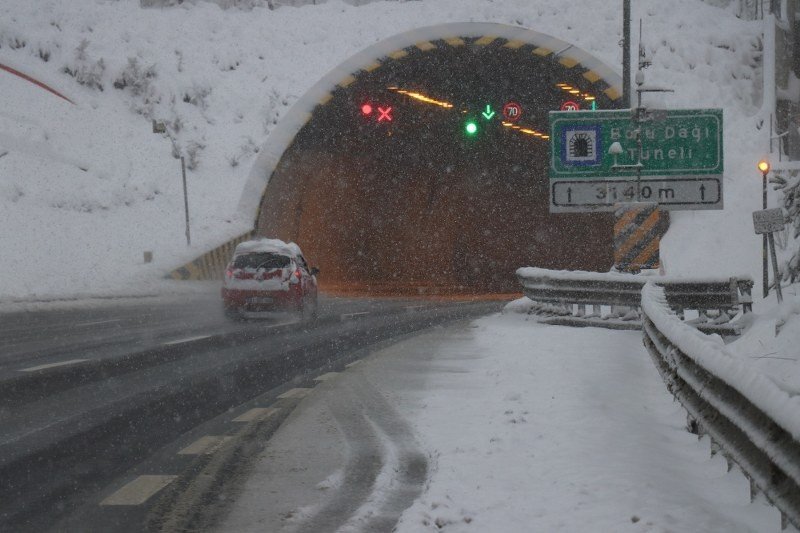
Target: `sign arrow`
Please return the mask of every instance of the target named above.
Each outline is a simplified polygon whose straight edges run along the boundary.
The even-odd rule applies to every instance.
[[[492,119],[495,116],[496,112],[494,112],[491,108],[491,106],[487,104],[486,109],[482,114],[485,119],[488,120]]]

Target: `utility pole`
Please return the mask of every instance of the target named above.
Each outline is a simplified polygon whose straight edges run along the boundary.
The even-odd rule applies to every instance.
[[[183,184],[184,199],[185,215],[185,233],[187,242],[187,246],[191,245],[190,238],[189,211],[187,186],[185,164],[184,156],[180,156],[181,164]]]
[[[631,107],[632,120],[636,127],[633,131],[637,148],[637,156],[635,164],[621,165],[617,164],[616,156],[622,153],[622,146],[614,142],[608,151],[616,157],[612,170],[636,171],[636,201],[641,202],[641,176],[644,166],[642,161],[643,143],[643,124],[652,120],[642,102],[642,94],[648,92],[675,92],[671,89],[651,87],[644,87],[644,69],[648,68],[651,64],[646,55],[646,51],[642,39],[642,22],[640,18],[638,57],[638,66],[635,80],[636,84],[637,100],[635,109],[628,100]],[[630,91],[630,75],[625,75],[628,83],[628,91]],[[627,45],[625,50],[629,51]]]
[[[631,45],[630,36],[631,4],[631,0],[623,0],[623,100],[624,106],[631,107],[631,66],[630,49]]]

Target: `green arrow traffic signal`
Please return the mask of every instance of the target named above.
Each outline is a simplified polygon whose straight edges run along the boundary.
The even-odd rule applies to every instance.
[[[496,113],[492,110],[490,105],[488,104],[487,103],[486,110],[482,113],[483,117],[487,120],[491,120],[494,117]]]

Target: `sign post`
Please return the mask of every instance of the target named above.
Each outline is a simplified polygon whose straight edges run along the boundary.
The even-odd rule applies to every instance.
[[[778,303],[782,303],[783,299],[774,241],[774,232],[782,230],[785,224],[783,212],[781,208],[775,208],[753,212],[753,221],[756,234],[764,234],[767,238],[771,258],[773,267],[776,292],[777,293]],[[768,278],[768,272],[765,272],[763,277]]]

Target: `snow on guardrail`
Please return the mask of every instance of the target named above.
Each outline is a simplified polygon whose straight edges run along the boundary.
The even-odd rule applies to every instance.
[[[781,511],[783,524],[790,522],[800,528],[800,396],[789,394],[766,376],[757,372],[728,351],[719,337],[705,335],[684,323],[670,308],[664,288],[650,282],[643,287],[641,305],[643,316],[644,342],[668,388],[686,409],[701,433],[707,433],[722,449],[727,458],[738,464],[754,485]]]
[[[698,317],[689,321],[694,326],[708,333],[737,335],[742,325],[733,318],[750,312],[752,304],[751,290],[753,283],[751,276],[725,277],[706,277],[681,278],[653,275],[575,271],[560,271],[531,267],[517,269],[516,274],[525,294],[533,304],[531,311],[541,317],[540,321],[563,325],[608,327],[618,329],[638,329],[640,322],[639,310],[642,289],[649,280],[664,286],[670,306],[680,312],[682,319],[686,310],[697,311]],[[602,306],[611,307],[609,311],[603,311]]]
[[[685,324],[670,310],[663,288],[648,282],[642,292],[642,310],[664,336],[675,346],[706,370],[722,380],[746,397],[792,435],[796,440],[800,441],[800,396],[793,396],[779,388],[774,382],[762,374],[756,373],[742,361],[728,353],[721,338],[717,336],[709,336]]]

